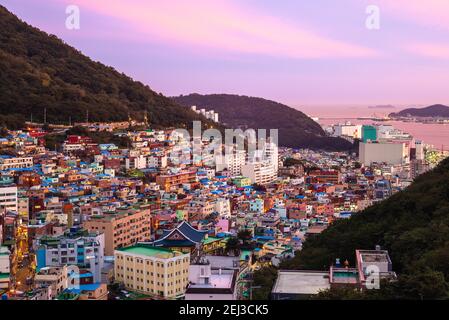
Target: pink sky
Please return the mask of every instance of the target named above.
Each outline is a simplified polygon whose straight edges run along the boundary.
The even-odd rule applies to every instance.
[[[307,105],[363,105],[386,104],[409,105],[441,103],[449,103],[449,19],[449,0],[379,0],[375,1],[355,0],[276,1],[272,0],[172,0],[168,1],[144,0],[0,0],[0,3],[29,23],[60,37],[94,59],[112,66],[149,85],[154,89],[167,95],[187,94],[192,92],[207,93],[232,93],[259,96],[296,106]],[[65,25],[65,9],[68,4],[80,6],[81,30],[66,30]],[[380,30],[369,30],[365,27],[366,7],[374,3],[380,7]]]

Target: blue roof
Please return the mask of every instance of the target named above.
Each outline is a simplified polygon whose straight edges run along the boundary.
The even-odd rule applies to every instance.
[[[177,226],[175,230],[177,230],[183,234],[186,238],[189,238],[184,241],[181,242],[187,242],[184,244],[193,243],[200,243],[204,238],[207,233],[207,231],[200,231],[196,229],[193,228],[190,224],[185,221],[184,221],[179,225]],[[155,241],[154,242],[155,245],[160,245],[169,244],[173,242],[173,240],[166,240],[166,238],[173,230],[164,230],[163,237]]]
[[[87,284],[81,285],[80,284],[79,289],[67,289],[68,292],[78,294],[82,292],[83,291],[93,291],[99,288],[101,284],[100,283],[97,283],[93,284]]]
[[[257,236],[255,237],[257,240],[261,240],[263,241],[266,240],[264,241],[274,240],[275,238],[271,236]]]

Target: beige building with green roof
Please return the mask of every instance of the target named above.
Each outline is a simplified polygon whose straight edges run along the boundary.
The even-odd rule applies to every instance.
[[[146,245],[138,245],[115,250],[114,255],[115,260],[114,273],[116,282],[123,283],[126,289],[148,295],[152,295],[167,298],[179,298],[184,296],[186,288],[188,284],[188,274],[190,262],[190,254],[163,248]]]

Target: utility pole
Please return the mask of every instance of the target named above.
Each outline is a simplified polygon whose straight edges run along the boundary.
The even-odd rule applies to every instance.
[[[48,109],[44,108],[44,124],[46,124],[47,120],[47,110]]]
[[[88,125],[89,121],[89,111],[87,108],[86,113],[86,122]]]

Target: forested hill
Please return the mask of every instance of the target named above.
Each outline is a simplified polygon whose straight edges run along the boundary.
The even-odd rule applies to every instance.
[[[293,259],[284,264],[283,268],[326,270],[338,257],[343,261],[348,260],[354,266],[356,249],[373,249],[375,245],[379,245],[388,250],[392,259],[393,268],[399,275],[399,282],[384,286],[382,291],[374,290],[366,295],[370,297],[393,298],[449,298],[449,159],[446,159],[434,170],[418,177],[410,187],[384,201],[369,208],[347,220],[337,221],[321,234],[306,241],[303,250]]]
[[[449,106],[442,105],[440,104],[436,104],[438,105],[434,105],[423,108],[411,108],[405,109],[397,113],[392,113],[391,112],[390,117],[396,118],[394,117],[442,117],[449,118]]]
[[[183,106],[190,107],[195,104],[199,109],[214,110],[219,113],[219,120],[228,127],[245,129],[249,128],[258,129],[279,129],[279,144],[282,146],[295,148],[300,147],[317,149],[338,150],[347,150],[351,148],[352,144],[342,138],[327,137],[319,124],[300,111],[279,103],[261,98],[235,95],[225,94],[213,94],[209,95],[191,94],[190,95],[175,97],[172,99]]]
[[[90,121],[119,121],[128,119],[128,114],[137,119],[143,119],[145,110],[147,110],[151,125],[162,127],[191,124],[192,120],[201,118],[193,112],[176,104],[171,100],[151,90],[148,86],[136,81],[112,68],[92,60],[56,37],[48,34],[21,21],[4,7],[0,6],[0,125],[18,126],[33,115],[33,120],[43,122],[45,107],[47,111],[47,121],[54,123],[67,123],[70,116],[72,122],[84,121],[88,110]]]

